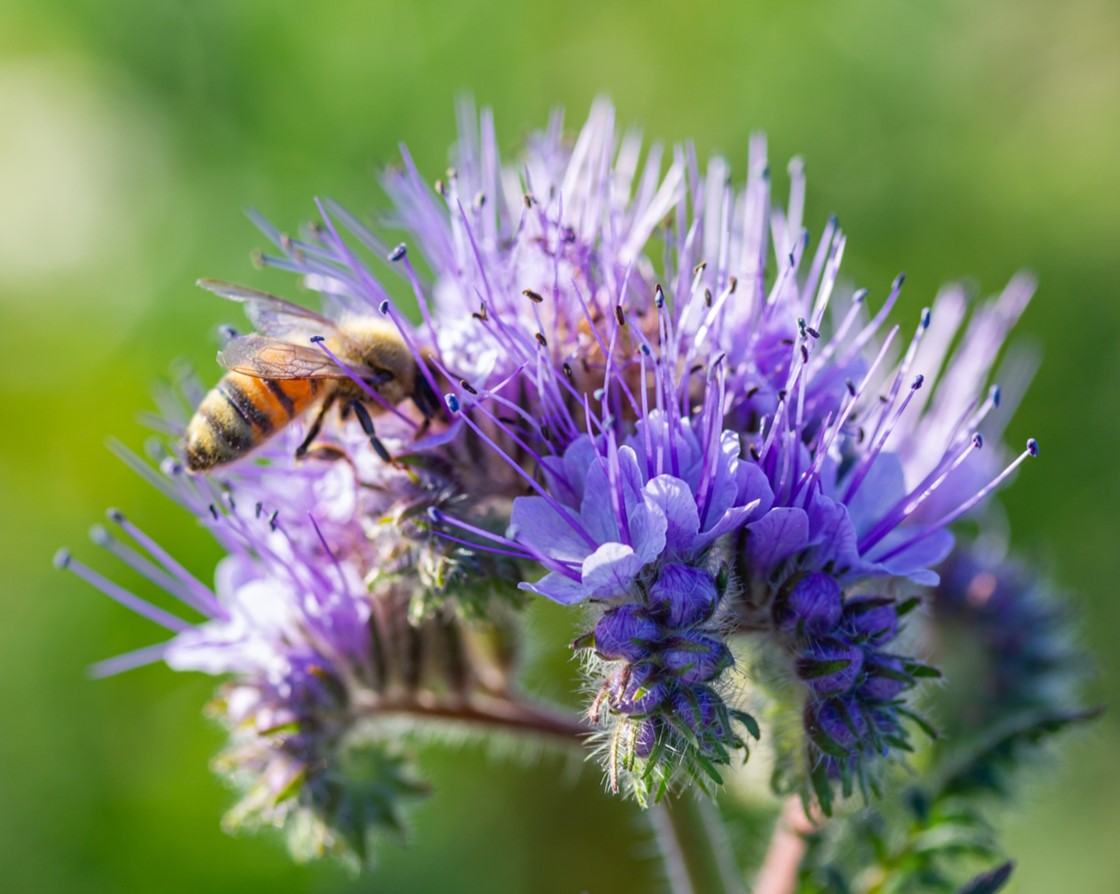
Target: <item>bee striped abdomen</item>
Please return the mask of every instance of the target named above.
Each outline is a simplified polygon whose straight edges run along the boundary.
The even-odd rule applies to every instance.
[[[230,371],[204,398],[188,426],[186,438],[186,456],[188,468],[197,472],[234,460],[261,444],[311,405],[325,384],[319,379],[264,379]]]

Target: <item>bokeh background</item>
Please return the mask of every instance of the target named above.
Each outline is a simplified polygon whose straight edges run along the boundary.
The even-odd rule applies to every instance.
[[[908,273],[906,314],[928,302],[941,282],[967,276],[994,292],[1022,265],[1038,271],[1042,287],[1018,334],[1044,344],[1045,365],[1009,432],[1014,441],[1037,435],[1044,452],[1006,495],[1018,547],[1051,564],[1076,601],[1098,669],[1093,696],[1114,708],[1039,772],[1006,820],[1009,846],[1021,863],[1013,891],[1112,894],[1119,890],[1120,652],[1117,444],[1120,440],[1120,181],[1120,6],[1108,0],[1036,0],[806,3],[571,0],[563,4],[357,0],[324,4],[246,0],[5,0],[0,9],[0,459],[3,586],[0,591],[0,891],[20,892],[643,891],[654,868],[645,834],[630,812],[600,795],[597,775],[548,758],[531,765],[507,765],[475,749],[427,754],[426,765],[440,794],[417,812],[410,846],[384,849],[379,874],[356,879],[334,866],[294,867],[274,838],[229,839],[217,824],[231,797],[206,769],[222,733],[199,715],[213,682],[154,667],[98,683],[84,677],[90,662],[154,641],[160,632],[49,566],[53,551],[64,542],[104,569],[84,533],[108,505],[122,506],[205,577],[217,556],[204,535],[104,450],[109,435],[139,448],[151,384],[182,356],[213,375],[214,328],[231,310],[191,286],[201,274],[289,289],[249,267],[248,252],[262,242],[240,211],[253,204],[284,228],[310,218],[314,195],[330,195],[363,212],[383,204],[373,173],[406,140],[422,171],[439,176],[453,137],[453,100],[465,90],[494,107],[506,154],[558,104],[578,123],[597,93],[614,97],[622,120],[666,141],[693,137],[702,155],[724,151],[743,175],[749,131],[767,130],[782,190],[782,160],[801,152],[809,165],[809,226],[837,211],[848,233],[847,277],[880,293],[899,269]]]

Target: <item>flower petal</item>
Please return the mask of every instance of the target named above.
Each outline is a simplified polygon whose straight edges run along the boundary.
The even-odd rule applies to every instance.
[[[535,593],[546,597],[562,605],[573,605],[585,600],[589,595],[582,583],[572,580],[563,574],[552,572],[544,576],[535,582],[520,582],[519,589]]]
[[[581,562],[590,551],[589,546],[568,521],[562,517],[555,507],[542,497],[534,496],[525,496],[514,499],[507,535],[509,538],[532,546],[550,557],[564,561]],[[572,510],[573,518],[577,514]]]
[[[694,495],[686,483],[680,479],[669,475],[659,475],[648,482],[643,489],[646,501],[660,508],[667,521],[667,526],[664,546],[678,557],[693,551],[694,542],[699,531],[700,522]]]
[[[644,563],[631,547],[616,541],[602,545],[584,561],[582,571],[583,585],[588,596],[607,598],[621,594],[630,586]]]
[[[800,509],[785,507],[773,508],[763,517],[747,526],[748,535],[746,545],[749,562],[757,574],[767,577],[779,563],[807,546],[809,537],[809,520],[805,512]]]

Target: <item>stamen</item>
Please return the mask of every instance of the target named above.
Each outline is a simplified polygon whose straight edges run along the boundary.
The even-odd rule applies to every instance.
[[[154,606],[99,574],[73,558],[68,550],[61,550],[55,555],[54,567],[71,571],[107,596],[140,615],[167,629],[177,633],[190,629],[192,625],[165,611]]]
[[[540,496],[548,503],[591,548],[595,549],[598,545],[586,530],[578,517],[567,507],[562,505],[494,441],[470,418],[469,414],[464,413],[460,417],[469,428],[482,440]],[[513,442],[526,451],[527,455],[536,456],[535,452],[509,428],[501,424],[493,414],[488,413],[481,404],[475,404],[474,408],[485,415],[504,430]],[[455,399],[456,406],[459,400]],[[449,407],[451,402],[449,394]]]
[[[886,512],[878,523],[861,538],[858,547],[861,554],[865,554],[908,517],[943,484],[950,474],[964,462],[974,449],[980,449],[983,445],[983,437],[978,433],[974,433],[972,437],[949,462],[943,462],[936,468],[915,488]]]
[[[91,678],[101,679],[154,663],[163,660],[169,643],[159,643],[116,656],[96,663],[90,666],[87,671]]]
[[[318,347],[347,377],[353,383],[375,403],[386,411],[391,413],[415,429],[418,423],[406,416],[377,392],[326,345],[324,336],[319,335],[310,336],[310,342]]]
[[[116,524],[171,574],[179,579],[195,595],[191,601],[192,606],[213,617],[228,617],[228,613],[209,588],[188,571],[157,543],[134,524],[119,509],[109,509],[106,514],[110,521]]]
[[[939,530],[946,527],[954,521],[972,509],[1003,483],[1028,457],[1037,457],[1039,450],[1038,442],[1033,438],[1027,440],[1026,449],[990,482],[972,497],[934,522],[924,528],[921,532],[877,559],[878,562],[883,562],[895,556]]]
[[[852,474],[852,478],[842,500],[846,504],[850,503],[869,472],[874,462],[880,454],[899,420],[913,398],[922,387],[925,377],[919,374],[913,380],[909,390],[887,423],[881,427],[881,432],[876,440],[874,434],[872,447],[860,462]],[[880,431],[878,424],[876,431]]]
[[[338,574],[338,587],[346,587],[346,576],[340,561],[335,553],[331,548],[315,519],[313,513],[309,511],[307,516],[323,548],[331,560]]]
[[[210,615],[211,605],[198,599],[194,592],[179,579],[167,573],[139,553],[117,540],[103,526],[97,525],[90,529],[90,539],[98,546],[106,550],[132,568],[157,586],[204,614]]]

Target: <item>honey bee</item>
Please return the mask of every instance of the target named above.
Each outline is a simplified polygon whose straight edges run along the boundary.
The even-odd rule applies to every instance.
[[[412,352],[392,322],[369,316],[347,316],[336,322],[303,307],[259,291],[215,280],[200,280],[198,285],[227,299],[243,303],[256,332],[233,336],[218,353],[218,362],[229,371],[203,399],[187,427],[185,438],[186,465],[193,472],[204,471],[243,457],[313,407],[319,408],[295,456],[303,457],[319,433],[328,411],[337,404],[344,415],[353,411],[380,456],[389,461],[388,453],[376,436],[371,416],[384,410],[353,379],[358,378],[391,406],[411,399],[424,417],[424,427],[439,408],[438,400]]]

